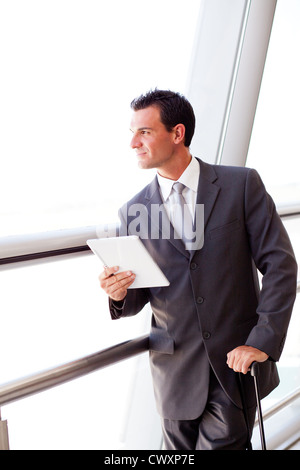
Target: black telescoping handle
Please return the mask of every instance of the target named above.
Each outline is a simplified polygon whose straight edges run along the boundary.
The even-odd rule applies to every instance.
[[[262,450],[266,450],[266,444],[264,428],[260,399],[259,382],[259,363],[254,361],[251,365],[250,370],[251,375],[253,376],[255,389],[256,398],[257,406],[258,419],[259,423],[260,434],[261,440]]]

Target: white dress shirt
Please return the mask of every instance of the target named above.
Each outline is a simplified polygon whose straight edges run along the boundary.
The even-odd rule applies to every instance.
[[[193,156],[190,163],[177,181],[182,183],[186,186],[182,194],[188,206],[194,220],[195,209],[196,205],[197,194],[198,184],[200,172],[200,167],[199,162]],[[157,174],[160,191],[163,202],[168,215],[170,219],[171,205],[174,204],[172,186],[176,181],[174,181]]]

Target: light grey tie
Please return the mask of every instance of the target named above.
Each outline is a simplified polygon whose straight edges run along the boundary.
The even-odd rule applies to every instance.
[[[173,184],[174,204],[172,208],[171,216],[171,220],[178,237],[182,239],[185,244],[187,249],[189,242],[194,238],[195,234],[193,231],[193,220],[188,206],[182,194],[183,191],[186,186],[181,183],[177,182]]]

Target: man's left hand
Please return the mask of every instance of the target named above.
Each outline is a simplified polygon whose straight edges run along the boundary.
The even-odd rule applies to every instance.
[[[243,345],[245,346],[240,346],[234,349],[227,354],[227,363],[228,367],[232,368],[236,372],[241,372],[246,375],[251,365],[254,361],[259,362],[263,362],[267,360],[269,356],[265,353],[260,350],[253,347]]]

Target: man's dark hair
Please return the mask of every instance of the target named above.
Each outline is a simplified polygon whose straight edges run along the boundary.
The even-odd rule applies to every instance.
[[[154,89],[156,90],[147,92],[147,93],[136,98],[131,103],[131,108],[135,111],[141,110],[155,105],[160,111],[160,118],[169,133],[178,124],[183,124],[185,127],[185,136],[184,145],[189,148],[195,129],[195,117],[193,109],[188,100],[182,95],[176,92]]]

